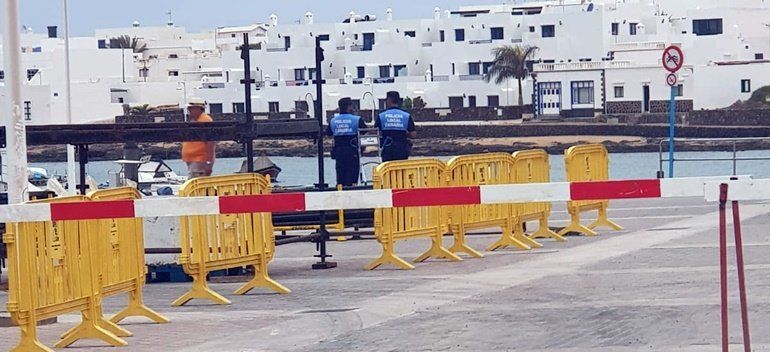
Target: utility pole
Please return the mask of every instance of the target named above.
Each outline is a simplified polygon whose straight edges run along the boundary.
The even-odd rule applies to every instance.
[[[67,125],[73,124],[72,117],[71,75],[70,53],[69,32],[68,5],[67,0],[63,0],[64,31],[65,61],[65,120]],[[75,145],[67,145],[67,184],[68,192],[72,195],[76,194],[75,182],[76,176]]]
[[[246,136],[243,141],[245,147],[247,162],[247,170],[250,174],[254,172],[254,153],[253,149],[254,131],[254,118],[252,108],[252,96],[251,91],[252,83],[256,83],[251,77],[251,71],[250,54],[248,33],[243,33],[243,44],[241,50],[241,57],[244,62],[244,79],[240,82],[244,84],[245,96],[244,106],[246,115],[244,122],[246,124],[247,132]]]
[[[26,130],[22,118],[21,97],[22,75],[20,55],[21,51],[19,27],[19,15],[18,0],[6,0],[5,5],[4,50],[6,69],[7,104],[3,104],[7,110],[0,115],[6,130],[8,169],[8,196],[9,204],[21,203],[27,200],[27,163]]]

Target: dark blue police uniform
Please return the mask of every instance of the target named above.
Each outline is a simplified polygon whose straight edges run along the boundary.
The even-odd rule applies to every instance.
[[[393,107],[379,114],[379,118],[376,120],[375,125],[380,130],[382,135],[381,144],[381,152],[383,162],[398,160],[405,160],[409,158],[411,146],[408,137],[408,133],[415,130],[415,124],[409,113],[401,109]]]
[[[358,135],[359,128],[366,128],[365,121],[359,116],[348,114],[341,114],[331,119],[326,134],[334,136],[334,146],[332,150],[332,157],[336,162],[337,184],[345,186],[355,185],[358,181],[360,171]]]

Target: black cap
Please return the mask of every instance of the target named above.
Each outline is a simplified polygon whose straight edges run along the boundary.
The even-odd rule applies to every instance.
[[[400,93],[396,91],[389,91],[386,96],[389,101],[395,104],[400,105],[402,102],[400,95]]]
[[[341,99],[338,102],[339,112],[342,113],[346,113],[352,104],[352,102],[351,98],[346,97]]]

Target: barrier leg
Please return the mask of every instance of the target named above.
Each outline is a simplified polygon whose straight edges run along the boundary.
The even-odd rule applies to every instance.
[[[549,214],[545,213],[540,216],[539,222],[539,228],[536,232],[532,233],[529,237],[534,239],[541,238],[550,238],[555,240],[558,242],[565,242],[566,240],[564,237],[551,230],[549,226],[548,220]]]
[[[431,237],[431,248],[427,251],[414,260],[415,263],[423,262],[430,258],[441,259],[448,259],[451,261],[463,261],[460,257],[446,249],[442,244],[443,235],[441,233],[438,229],[437,234]]]
[[[599,227],[604,227],[612,229],[616,231],[620,231],[624,229],[622,227],[608,218],[607,211],[607,205],[605,204],[600,208],[598,212],[599,212],[597,220],[588,226],[592,230]]]
[[[124,309],[112,317],[109,321],[116,324],[129,317],[144,317],[158,324],[168,323],[170,320],[151,309],[143,304],[143,294],[141,289],[138,289],[129,293],[129,305]]]
[[[500,238],[494,243],[485,249],[489,252],[513,246],[521,250],[530,250],[533,248],[521,241],[517,239],[513,236],[512,227],[510,223],[502,228],[502,234]]]
[[[465,240],[466,236],[466,230],[463,224],[459,224],[456,231],[453,231],[454,245],[450,247],[449,251],[456,254],[460,253],[464,253],[472,257],[479,258],[483,258],[482,254],[466,244]]]
[[[738,279],[740,300],[744,347],[744,352],[751,352],[750,331],[749,324],[747,296],[745,280],[744,261],[743,250],[742,233],[740,219],[739,204],[736,200],[732,202],[734,232],[736,252],[736,260]]]
[[[514,224],[514,228],[513,237],[521,242],[526,244],[532,248],[542,248],[543,246],[542,244],[527,236],[524,231],[524,225],[521,221],[516,220]]]
[[[172,303],[172,306],[181,306],[194,299],[207,299],[219,305],[227,305],[232,303],[229,300],[209,288],[206,281],[206,272],[200,272],[195,275],[192,275],[193,279],[193,285],[191,289]]]
[[[383,240],[382,247],[383,247],[383,251],[380,257],[365,266],[365,270],[373,270],[382,265],[387,264],[391,264],[403,270],[411,270],[415,269],[415,267],[401,258],[397,256],[394,251],[394,242],[391,237],[391,239]]]
[[[121,337],[130,337],[134,335],[128,330],[122,328],[115,323],[105,319],[101,310],[102,309],[97,309],[97,315],[96,322],[86,321],[90,319],[89,315],[85,312],[81,312],[81,323],[62,334],[60,336],[61,339],[67,339],[69,335],[73,334],[80,329],[81,329],[81,325],[88,324],[95,324],[116,336]]]
[[[65,348],[77,341],[83,339],[99,339],[115,347],[122,346],[126,346],[127,342],[99,324],[99,311],[94,307],[82,312],[83,316],[83,322],[65,336],[59,342],[55,344],[55,348]],[[102,319],[101,321],[107,322]]]
[[[267,288],[281,294],[287,294],[291,292],[289,289],[270,278],[267,272],[267,267],[266,258],[262,257],[258,265],[254,265],[254,278],[235,291],[234,294],[239,295],[244,295],[253,289],[261,287]]]
[[[35,352],[39,351],[44,352],[53,352],[53,350],[47,347],[40,342],[37,337],[36,322],[32,319],[27,320],[31,320],[24,324],[19,324],[21,332],[20,340],[17,346],[12,349],[11,352]]]
[[[570,207],[569,211],[571,219],[571,223],[557,234],[560,236],[564,236],[567,234],[572,232],[584,234],[591,237],[599,235],[596,232],[580,223],[580,209],[575,207],[575,208]]]

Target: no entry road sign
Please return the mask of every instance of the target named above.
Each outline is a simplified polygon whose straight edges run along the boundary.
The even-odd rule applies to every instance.
[[[666,78],[666,82],[668,86],[672,87],[676,85],[678,81],[678,78],[676,74],[674,73],[669,73]]]
[[[666,48],[663,53],[662,62],[664,69],[672,73],[679,71],[682,67],[684,62],[684,55],[682,51],[679,47],[673,45]]]

